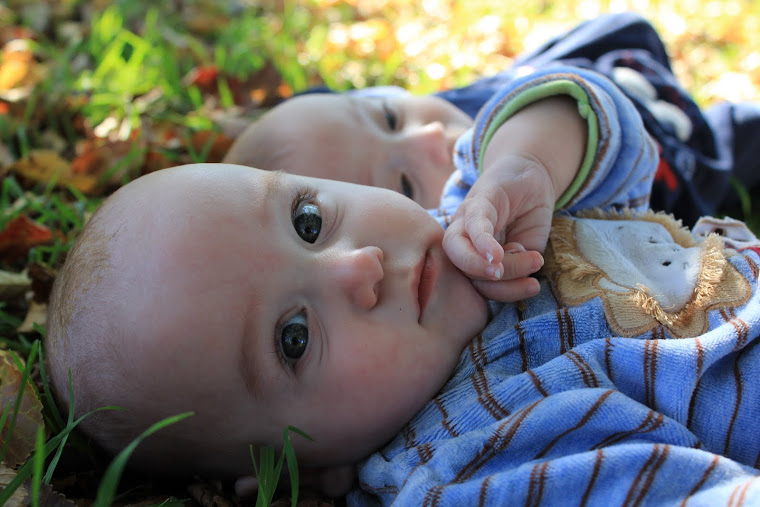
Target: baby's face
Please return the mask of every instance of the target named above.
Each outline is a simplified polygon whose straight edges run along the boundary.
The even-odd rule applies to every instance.
[[[382,189],[235,166],[202,164],[157,172],[133,182],[115,196],[132,218],[118,234],[119,262],[131,266],[124,272],[131,288],[123,299],[132,341],[127,349],[128,375],[150,387],[135,402],[151,399],[166,411],[196,410],[198,420],[209,425],[207,444],[234,459],[249,462],[247,444],[278,444],[285,425],[297,426],[314,438],[315,442],[298,441],[297,450],[304,463],[353,463],[390,439],[445,383],[465,346],[486,325],[486,305],[465,276],[452,265],[441,248],[443,230],[420,206],[399,194]]]
[[[228,155],[226,161],[270,169],[279,169],[296,174],[356,183],[390,189],[406,195],[425,208],[437,208],[444,184],[454,170],[453,151],[455,141],[473,123],[469,116],[448,102],[436,97],[401,96],[385,98],[370,98],[333,94],[316,94],[293,98],[272,110],[240,136]],[[266,167],[270,162],[278,167]]]

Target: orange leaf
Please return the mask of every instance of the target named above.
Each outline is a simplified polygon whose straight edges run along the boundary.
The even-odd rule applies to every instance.
[[[36,246],[49,243],[53,241],[53,235],[48,227],[38,224],[25,215],[19,215],[8,223],[4,230],[0,231],[0,258],[3,262],[12,263],[25,257],[30,249]]]
[[[203,67],[197,67],[192,73],[190,78],[191,80],[191,84],[199,86],[201,89],[206,90],[216,85],[216,81],[219,73],[217,68],[214,66],[207,66]]]
[[[9,413],[5,426],[1,429],[3,440],[8,439],[8,445],[4,461],[7,466],[13,468],[25,462],[34,449],[38,427],[43,426],[42,407],[29,378],[24,386],[21,385],[22,372],[17,368],[9,350],[0,350],[0,415],[8,406],[8,410],[13,410],[19,390],[23,388],[23,395],[12,434],[8,435],[11,418]]]
[[[33,150],[28,156],[20,159],[8,167],[8,171],[17,174],[29,182],[46,184],[56,179],[58,186],[71,185],[84,193],[91,194],[97,190],[98,182],[95,176],[88,174],[73,174],[71,163],[63,159],[54,150]]]

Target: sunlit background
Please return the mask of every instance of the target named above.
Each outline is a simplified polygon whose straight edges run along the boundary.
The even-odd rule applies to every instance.
[[[55,449],[74,423],[64,421],[49,396],[38,400],[35,392],[47,393],[36,356],[44,331],[47,299],[52,281],[83,225],[105,196],[134,177],[172,165],[221,160],[237,132],[270,106],[305,88],[326,85],[337,90],[377,85],[398,85],[420,94],[463,85],[508,68],[516,56],[577,24],[605,12],[638,11],[650,19],[666,43],[676,75],[703,107],[721,100],[760,102],[760,0],[611,0],[551,1],[417,0],[0,0],[0,338],[0,439],[11,443],[0,448],[0,504],[16,499],[23,505],[29,476],[42,504],[61,504],[60,493],[84,506],[92,504],[98,490],[109,496],[119,489],[123,503],[181,505],[188,495],[203,504],[232,494],[214,481],[175,485],[141,478],[100,480],[106,465],[77,433],[44,470],[28,459],[35,447]],[[760,234],[760,201],[746,189],[741,196],[741,216]],[[27,403],[16,423],[3,412],[23,389]],[[23,373],[9,357],[8,349],[28,361]]]

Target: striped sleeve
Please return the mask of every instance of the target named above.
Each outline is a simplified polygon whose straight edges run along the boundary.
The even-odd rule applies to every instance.
[[[574,67],[557,66],[516,79],[492,97],[480,112],[473,127],[457,141],[454,155],[456,170],[445,186],[440,209],[432,212],[434,216],[446,217],[452,215],[478,177],[484,153],[493,134],[507,119],[524,107],[538,100],[560,94],[569,95],[577,101],[579,114],[586,120],[588,128],[588,141],[582,166],[568,190],[557,202],[557,208],[572,212],[593,207],[647,209],[649,202],[651,188],[658,161],[656,145],[645,129],[640,116],[633,105],[615,85],[601,74]],[[438,219],[445,228],[446,219]]]

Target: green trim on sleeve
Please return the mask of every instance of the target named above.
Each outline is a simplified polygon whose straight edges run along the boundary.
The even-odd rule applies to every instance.
[[[562,79],[539,84],[520,93],[507,103],[496,115],[487,129],[479,153],[479,160],[481,165],[488,144],[496,131],[506,120],[531,103],[556,95],[569,95],[578,102],[578,113],[587,121],[588,129],[588,138],[586,152],[580,168],[574,179],[564,193],[560,196],[555,204],[555,209],[562,209],[578,191],[588,176],[595,157],[599,139],[598,121],[589,103],[588,95],[580,85],[570,80]],[[482,174],[482,164],[477,170]]]

